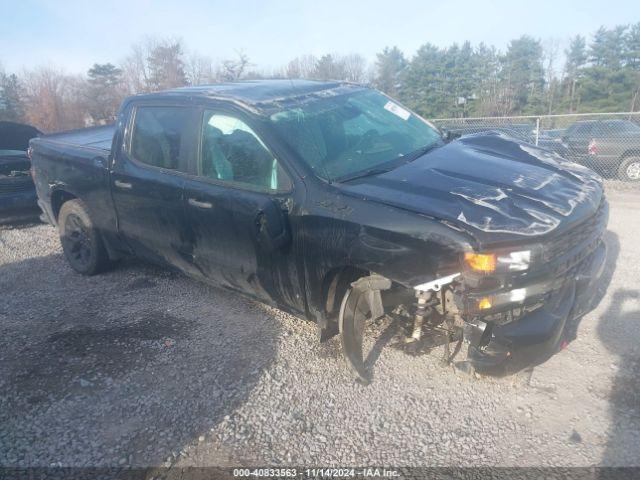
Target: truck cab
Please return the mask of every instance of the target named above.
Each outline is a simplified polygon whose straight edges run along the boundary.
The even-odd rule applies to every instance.
[[[599,176],[552,153],[497,133],[469,135],[448,143],[431,124],[379,92],[360,86],[335,82],[273,80],[194,87],[131,97],[122,104],[116,125],[60,134],[32,141],[33,161],[40,204],[60,233],[64,254],[73,268],[84,274],[98,273],[119,257],[135,256],[179,270],[192,277],[243,294],[317,323],[321,341],[339,333],[348,365],[361,382],[369,378],[366,362],[367,327],[384,317],[397,324],[404,344],[413,348],[435,335],[447,346],[454,341],[467,342],[467,363],[474,368],[507,368],[519,354],[529,362],[556,350],[561,341],[567,320],[582,312],[577,302],[585,286],[597,279],[605,258],[601,239],[609,215]]]

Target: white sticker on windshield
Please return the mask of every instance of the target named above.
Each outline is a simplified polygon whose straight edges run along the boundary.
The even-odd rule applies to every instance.
[[[399,117],[406,121],[410,118],[411,113],[398,105],[391,101],[389,101],[385,104],[384,108]]]

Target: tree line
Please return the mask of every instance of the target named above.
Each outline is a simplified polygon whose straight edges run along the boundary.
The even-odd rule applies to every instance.
[[[601,27],[588,38],[580,35],[573,37],[561,57],[559,41],[543,41],[525,35],[511,41],[503,52],[483,43],[473,47],[469,41],[442,48],[426,42],[410,59],[396,47],[383,48],[371,65],[360,54],[303,55],[272,71],[257,70],[246,54],[239,50],[233,58],[216,62],[205,56],[187,51],[182,41],[173,39],[149,39],[132,46],[130,53],[120,62],[93,65],[85,75],[72,75],[52,66],[26,70],[18,74],[5,72],[0,67],[0,119],[27,122],[47,132],[113,122],[121,100],[128,95],[184,86],[257,78],[303,78],[323,80],[340,80],[373,85],[428,118],[450,117],[527,115],[593,112],[640,111],[640,23],[609,28]]]

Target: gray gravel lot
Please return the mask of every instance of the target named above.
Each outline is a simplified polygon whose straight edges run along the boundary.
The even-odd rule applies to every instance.
[[[442,465],[468,466],[483,465],[537,466],[640,465],[640,271],[637,264],[640,253],[640,193],[622,190],[610,192],[609,261],[600,304],[580,322],[576,342],[531,372],[505,378],[467,377],[439,364],[439,351],[412,357],[395,348],[384,348],[374,367],[374,384],[365,387],[355,383],[344,366],[337,339],[318,345],[314,325],[227,292],[200,284],[173,272],[136,262],[126,262],[104,275],[88,278],[75,274],[63,260],[56,232],[51,226],[35,225],[0,230],[0,466],[237,465]]]

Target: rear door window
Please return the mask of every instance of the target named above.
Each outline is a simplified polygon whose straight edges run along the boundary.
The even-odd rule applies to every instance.
[[[585,137],[589,136],[594,125],[590,124],[582,124],[576,126],[574,131],[573,134],[576,138],[580,139],[584,139]]]
[[[195,113],[194,109],[186,107],[170,106],[141,106],[136,109],[130,147],[130,153],[133,159],[141,163],[155,167],[184,172],[188,172],[188,157],[193,149],[191,143],[192,134],[190,130],[193,126],[192,119]]]

